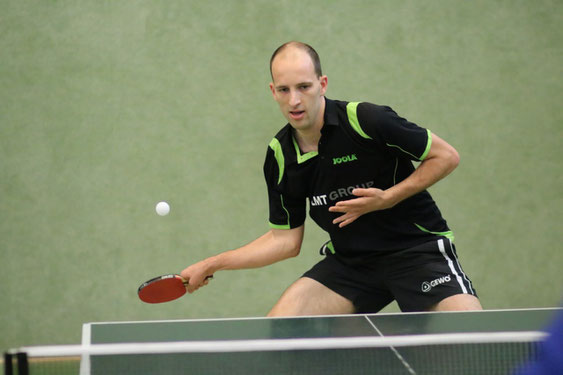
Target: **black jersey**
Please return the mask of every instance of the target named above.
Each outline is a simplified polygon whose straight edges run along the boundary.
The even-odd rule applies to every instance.
[[[432,141],[431,132],[400,117],[390,108],[369,103],[344,102],[326,99],[324,121],[317,152],[302,153],[294,137],[292,127],[288,124],[278,132],[269,145],[264,166],[264,171],[269,197],[269,220],[271,228],[286,229],[298,227],[304,223],[306,216],[307,198],[311,218],[330,235],[333,249],[340,255],[363,255],[377,251],[389,251],[407,248],[435,239],[440,236],[452,239],[453,235],[428,191],[420,192],[389,209],[377,211],[362,215],[352,223],[341,228],[331,222],[342,213],[329,212],[328,208],[339,201],[354,198],[351,192],[355,187],[387,189],[408,177],[415,170],[412,161],[422,161],[427,156]]]

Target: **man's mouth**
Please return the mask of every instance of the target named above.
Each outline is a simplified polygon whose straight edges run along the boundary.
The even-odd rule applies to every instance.
[[[298,120],[304,117],[304,115],[305,111],[289,111],[289,114],[292,119]]]

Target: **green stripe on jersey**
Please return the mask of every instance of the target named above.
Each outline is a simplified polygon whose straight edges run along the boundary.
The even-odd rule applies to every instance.
[[[404,153],[408,154],[409,155],[415,159],[419,161],[423,161],[427,156],[430,150],[432,142],[432,136],[430,130],[426,129],[428,137],[427,138],[427,144],[425,150],[421,156],[419,157],[401,148],[400,146],[387,143],[385,144],[389,147],[392,147],[397,148]]]
[[[414,224],[415,226],[422,231],[428,233],[446,237],[447,238],[454,242],[455,237],[452,231],[440,232],[434,232],[427,229],[415,223]]]
[[[286,230],[290,229],[290,226],[288,224],[284,225],[280,225],[274,224],[270,222],[269,225],[272,229],[281,229]]]
[[[361,103],[357,102],[351,102],[349,103],[348,103],[346,108],[347,112],[348,120],[353,129],[362,137],[366,139],[372,139],[371,137],[364,132],[359,123],[359,121],[357,115],[357,106]]]
[[[273,138],[269,145],[270,148],[274,151],[274,155],[277,162],[279,171],[278,184],[281,182],[283,175],[285,162],[281,144],[277,138]]]
[[[287,224],[279,225],[281,224],[274,224],[270,222],[269,225],[271,228],[276,229],[291,229],[289,217],[290,216],[288,211],[285,207],[283,200],[283,196],[281,194],[280,196],[280,200],[282,208],[283,208],[287,215]]]
[[[298,164],[300,164],[318,155],[318,151],[313,151],[306,153],[302,155],[298,144],[295,138],[293,136],[292,139],[296,153],[297,157]]]
[[[421,161],[423,161],[427,156],[430,150],[432,143],[432,134],[430,130],[426,128],[428,136],[426,149],[425,150],[421,157],[418,159]]]

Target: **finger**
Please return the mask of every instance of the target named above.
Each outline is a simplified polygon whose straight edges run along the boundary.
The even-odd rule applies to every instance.
[[[352,194],[356,196],[367,196],[369,191],[368,189],[360,188],[355,188],[352,190]]]
[[[339,218],[334,219],[332,223],[334,224],[338,224],[344,220],[345,219],[341,216],[337,217]]]
[[[191,278],[190,278],[187,286],[187,290],[190,294],[194,292],[198,289],[199,289],[201,283],[196,283],[196,279],[193,277]]]
[[[344,214],[338,217],[333,220],[333,224],[338,224],[350,219],[352,216],[352,214],[348,213],[346,214]]]
[[[346,207],[342,205],[335,205],[337,206],[333,206],[329,207],[329,211],[332,212],[346,212]]]
[[[345,226],[351,223],[361,216],[361,214],[356,212],[348,212],[334,219],[332,223],[336,225],[337,224],[341,227]]]
[[[363,205],[366,201],[366,197],[357,197],[359,198],[355,198],[343,201],[338,202],[335,206],[340,207],[345,207],[346,209],[350,209],[355,207],[359,207]]]
[[[348,199],[344,201],[336,202],[335,206],[338,207],[347,207],[352,205],[356,202],[357,202],[359,198],[351,198],[353,199]]]
[[[382,192],[382,190],[375,188],[354,188],[352,191],[352,195],[354,195],[360,197],[371,197],[375,196],[380,192]]]
[[[356,220],[358,216],[353,216],[355,217],[351,217],[345,220],[339,224],[339,227],[342,228],[350,224]]]
[[[352,199],[352,200],[341,201],[336,203],[334,206],[329,207],[329,211],[332,212],[346,212],[350,210],[356,203],[356,199]]]
[[[344,220],[339,223],[338,222],[338,227],[341,228],[346,226],[349,220],[350,219],[345,219],[347,220]]]

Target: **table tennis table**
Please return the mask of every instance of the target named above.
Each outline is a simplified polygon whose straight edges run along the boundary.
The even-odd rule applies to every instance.
[[[98,322],[84,324],[82,331],[82,347],[87,347],[98,344],[199,342],[203,343],[215,341],[228,342],[275,340],[279,341],[342,338],[381,337],[397,337],[407,335],[426,335],[448,333],[503,332],[542,331],[562,308],[543,308],[541,309],[491,310],[468,312],[405,313],[279,318],[201,319],[162,321]],[[421,359],[411,355],[408,348],[386,348],[383,354],[374,355],[373,348],[360,349],[264,351],[217,353],[188,353],[159,355],[100,356],[82,359],[81,374],[107,374],[110,368],[120,374],[277,374],[379,374],[396,373],[413,374],[428,373],[426,369],[434,363],[436,367],[431,373],[440,374],[439,361],[453,353],[431,351]],[[460,373],[475,374],[478,369],[474,367],[475,349],[461,349],[452,360],[460,362]],[[529,353],[523,353],[510,359],[513,363],[503,364],[498,373],[508,373],[508,369],[519,365]],[[488,354],[496,347],[484,347]]]

